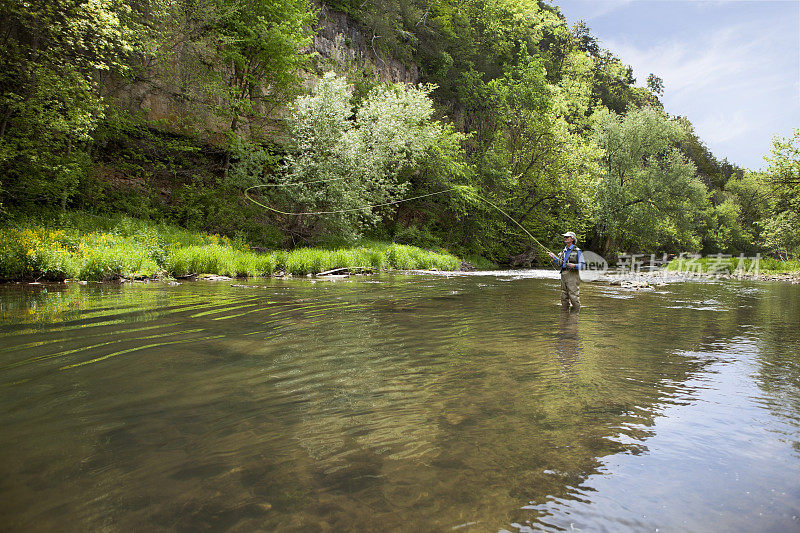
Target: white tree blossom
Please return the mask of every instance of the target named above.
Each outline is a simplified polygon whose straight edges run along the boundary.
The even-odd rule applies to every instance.
[[[323,216],[325,229],[347,238],[356,237],[365,225],[376,223],[388,210],[368,207],[402,198],[409,186],[399,178],[405,168],[413,168],[445,132],[439,121],[432,120],[433,106],[429,96],[432,86],[416,88],[400,84],[379,86],[372,90],[354,113],[350,103],[352,92],[345,79],[328,72],[323,77],[310,95],[298,98],[291,109],[289,123],[297,151],[287,162],[286,185],[292,185],[289,190],[297,209],[306,212],[352,210],[356,211]]]

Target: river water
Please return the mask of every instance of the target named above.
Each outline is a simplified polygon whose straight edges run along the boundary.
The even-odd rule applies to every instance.
[[[799,531],[800,517],[800,285],[736,281],[672,283],[647,293],[599,283],[583,283],[580,315],[560,312],[558,281],[543,273],[499,273],[473,276],[385,275],[327,281],[306,279],[126,285],[0,286],[0,524],[3,531]]]

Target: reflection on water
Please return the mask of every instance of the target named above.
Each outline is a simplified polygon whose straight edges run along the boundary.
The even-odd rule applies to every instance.
[[[599,284],[584,284],[585,304],[579,315],[560,311],[558,281],[546,276],[502,273],[488,276],[383,276],[335,281],[255,280],[240,284],[189,283],[178,286],[1,287],[0,294],[0,522],[6,530],[174,530],[389,531],[728,530],[800,530],[800,286],[762,283],[678,283],[645,294]]]
[[[559,335],[556,344],[556,351],[558,355],[559,363],[562,367],[561,371],[563,376],[571,376],[575,375],[574,370],[575,365],[579,362],[581,347],[579,338],[578,321],[579,313],[562,308],[560,317],[559,328]]]

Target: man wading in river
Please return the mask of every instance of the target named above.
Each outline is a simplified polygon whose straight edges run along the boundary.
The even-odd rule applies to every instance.
[[[585,268],[585,264],[582,252],[577,246],[577,238],[575,233],[570,231],[564,234],[565,246],[561,253],[558,255],[548,252],[555,265],[560,268],[561,276],[561,301],[563,309],[569,309],[570,302],[574,311],[578,311],[580,307],[579,291],[580,287],[580,279],[579,270]]]

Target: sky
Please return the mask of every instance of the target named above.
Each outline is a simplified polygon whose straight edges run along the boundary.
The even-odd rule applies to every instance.
[[[789,137],[800,125],[800,0],[553,0],[571,24],[583,19],[603,48],[611,50],[623,63],[633,67],[638,86],[645,86],[648,75],[652,72],[664,80],[663,104],[667,113],[686,117],[693,123],[696,132],[716,157],[753,170],[765,168],[764,156],[769,154],[773,136]]]

